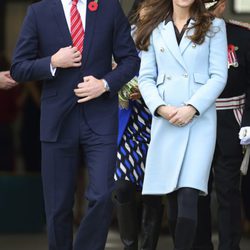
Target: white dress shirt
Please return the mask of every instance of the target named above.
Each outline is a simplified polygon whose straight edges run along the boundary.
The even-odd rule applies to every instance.
[[[85,30],[86,22],[86,16],[87,0],[78,0],[77,7],[79,13],[81,17],[82,22],[84,30]],[[64,12],[68,27],[70,33],[71,28],[70,30],[71,25],[70,18],[70,10],[72,6],[72,0],[61,0],[63,7]],[[50,69],[52,76],[55,76],[56,70],[56,68],[53,68],[51,64],[50,65]]]
[[[79,14],[80,14],[84,30],[85,30],[86,24],[86,20],[87,4],[87,0],[78,0],[77,7]],[[72,0],[61,0],[63,7],[64,12],[68,27],[70,33],[71,22],[70,21],[70,10],[72,6]],[[110,89],[108,82],[104,79],[102,79],[104,86],[105,90],[107,91],[111,90]],[[55,76],[56,70],[56,68],[53,68],[51,64],[50,67],[52,76]]]
[[[87,0],[78,0],[77,7],[78,10],[81,17],[84,30],[85,30],[86,22],[86,14],[87,4]],[[72,6],[72,0],[61,0],[63,7],[65,15],[69,30],[70,31],[71,24],[70,21],[70,10]]]

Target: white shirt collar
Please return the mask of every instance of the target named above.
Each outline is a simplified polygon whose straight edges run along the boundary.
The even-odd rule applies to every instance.
[[[86,20],[87,4],[87,0],[78,0],[78,3],[77,8],[81,16],[82,21],[84,29],[85,29]],[[70,31],[70,11],[72,4],[72,0],[61,0],[63,7],[64,12],[69,29]]]
[[[71,5],[72,4],[72,0],[62,0],[62,2],[66,2],[67,5]],[[85,4],[86,2],[86,0],[78,0],[78,3]]]

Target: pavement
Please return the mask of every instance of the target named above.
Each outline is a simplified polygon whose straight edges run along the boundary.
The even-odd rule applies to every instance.
[[[47,250],[47,238],[45,233],[41,233],[37,234],[0,234],[0,250]],[[112,227],[109,233],[107,242],[105,250],[123,250],[122,245],[120,241],[118,230]],[[157,250],[173,250],[172,242],[170,236],[166,234],[161,234],[158,244]],[[243,237],[241,243],[241,250],[250,250],[250,238]],[[213,235],[213,242],[216,250],[218,245],[218,236],[215,232]]]

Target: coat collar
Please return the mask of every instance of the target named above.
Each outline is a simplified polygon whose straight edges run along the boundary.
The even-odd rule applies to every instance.
[[[192,35],[194,34],[194,30],[195,29],[191,28],[195,23],[194,19],[191,19],[187,27],[188,28],[185,32],[182,39],[179,47],[180,47],[181,54],[183,54],[188,46],[193,42],[187,37]],[[190,28],[192,29],[189,29]]]
[[[191,42],[191,41],[187,36],[187,35],[191,35],[193,33],[193,29],[187,30],[185,32],[182,38],[181,42],[179,46],[175,37],[175,33],[174,26],[172,20],[168,20],[167,22],[163,21],[158,27],[163,40],[164,40],[165,44],[169,49],[169,50],[172,54],[182,66],[186,69],[187,69],[186,65],[183,58],[183,54],[186,49]],[[188,24],[188,28],[193,26],[194,22],[195,22],[192,18]]]

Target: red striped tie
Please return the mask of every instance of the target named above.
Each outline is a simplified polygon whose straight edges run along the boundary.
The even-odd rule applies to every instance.
[[[82,24],[81,17],[77,8],[77,6],[78,0],[72,0],[72,6],[70,12],[71,30],[71,36],[72,38],[73,46],[78,48],[78,49],[82,54],[83,49],[84,33],[83,25]]]

